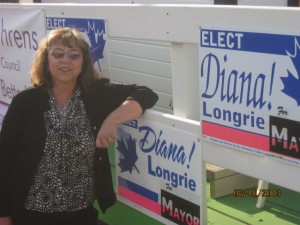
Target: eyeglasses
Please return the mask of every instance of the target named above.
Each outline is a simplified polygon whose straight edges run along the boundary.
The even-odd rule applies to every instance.
[[[50,50],[50,52],[51,56],[52,56],[57,59],[63,59],[65,55],[67,55],[69,59],[73,60],[73,61],[77,60],[81,57],[82,53],[76,50],[72,50],[68,52],[64,52],[63,50],[57,49],[52,49],[54,50]]]

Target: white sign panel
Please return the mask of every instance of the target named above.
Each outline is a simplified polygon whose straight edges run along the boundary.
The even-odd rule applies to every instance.
[[[39,40],[45,36],[44,12],[42,9],[26,8],[4,8],[0,8],[0,89],[1,87],[0,96],[0,127],[8,106],[15,95],[20,91],[30,85],[30,81],[29,70],[32,63],[34,53],[38,46]]]
[[[107,30],[106,21],[102,19],[82,18],[73,18],[51,17],[46,17],[46,28],[48,31],[56,28],[71,27],[79,29],[86,37],[86,39],[90,46],[90,49],[96,70],[98,70],[103,78],[109,78],[109,68],[107,34]]]
[[[116,151],[116,159],[118,191],[118,196],[120,200],[141,211],[166,224],[198,225],[201,224],[202,180],[202,162],[198,132],[200,126],[192,123],[188,120],[184,122],[175,117],[165,117],[161,114],[148,113],[142,119],[135,120],[121,126],[119,130]],[[193,127],[194,133],[190,132],[187,127]],[[186,127],[182,127],[184,123]]]
[[[204,140],[251,153],[277,159],[295,165],[300,165],[300,121],[300,96],[299,92],[300,82],[300,57],[299,50],[300,36],[280,33],[252,32],[242,30],[224,29],[202,28],[200,32],[200,74],[202,135]]]

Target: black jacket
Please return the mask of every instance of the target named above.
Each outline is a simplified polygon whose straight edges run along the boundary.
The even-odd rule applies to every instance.
[[[30,188],[33,182],[34,176],[42,156],[46,138],[46,133],[43,114],[49,110],[49,98],[46,90],[38,87],[24,90],[16,95],[13,99],[4,118],[0,135],[0,217],[7,216],[11,216],[13,220],[14,225],[21,225],[25,202]],[[153,106],[156,102],[158,98],[156,94],[146,87],[133,85],[114,85],[99,79],[93,85],[91,89],[87,92],[82,92],[80,96],[85,105],[86,111],[96,138],[99,129],[105,118],[125,100],[130,99],[138,101],[144,110]],[[104,212],[115,203],[116,199],[113,187],[112,178],[107,149],[96,149],[96,153],[94,159],[95,183],[96,196],[101,210]]]

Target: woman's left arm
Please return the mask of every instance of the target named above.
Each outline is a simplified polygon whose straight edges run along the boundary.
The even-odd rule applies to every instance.
[[[106,96],[110,96],[107,103],[109,105],[108,108],[112,107],[111,112],[103,122],[98,132],[96,140],[96,147],[105,148],[109,145],[113,143],[116,138],[117,134],[117,127],[121,124],[132,120],[137,118],[141,116],[145,110],[150,108],[154,106],[158,99],[158,95],[152,90],[145,86],[129,85],[117,85],[106,83],[104,87],[107,89],[101,88],[106,92]]]
[[[112,144],[116,138],[118,125],[129,121],[137,118],[141,116],[143,112],[143,110],[141,106],[137,101],[133,100],[127,100],[124,102],[105,119],[97,135],[96,142],[96,146],[100,148],[104,148],[108,147],[108,145]]]

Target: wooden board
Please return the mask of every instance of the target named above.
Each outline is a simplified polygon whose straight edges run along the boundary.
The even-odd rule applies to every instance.
[[[241,174],[231,170],[227,169],[208,163],[206,165],[206,171],[207,179],[209,180],[210,184],[210,192],[211,198],[217,198],[229,195],[233,195],[235,189],[243,189],[256,188],[258,181],[257,179]]]

